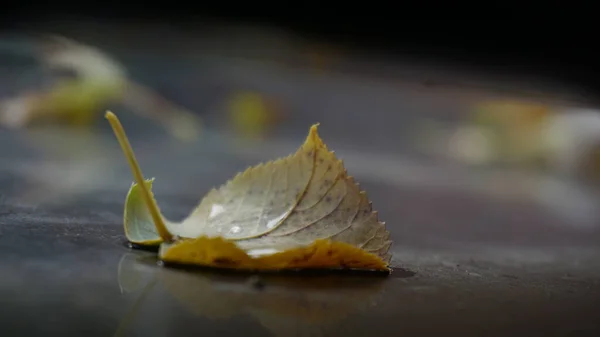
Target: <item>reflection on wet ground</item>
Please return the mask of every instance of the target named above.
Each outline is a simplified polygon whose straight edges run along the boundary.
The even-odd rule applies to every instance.
[[[145,252],[128,252],[116,227],[98,222],[91,226],[105,227],[101,234],[93,230],[81,231],[61,224],[50,231],[28,226],[30,234],[23,236],[18,244],[14,234],[4,241],[14,243],[3,246],[1,290],[4,305],[10,309],[1,315],[4,327],[21,335],[55,334],[60,335],[134,336],[193,335],[199,334],[237,336],[242,328],[247,336],[364,336],[376,332],[382,334],[419,333],[424,335],[443,333],[518,335],[537,333],[560,336],[570,333],[590,336],[597,332],[598,288],[597,277],[584,272],[543,270],[534,264],[526,268],[504,267],[474,261],[452,265],[447,258],[419,265],[414,276],[396,273],[389,277],[350,275],[260,275],[226,273],[172,269],[157,265],[153,254]]]
[[[259,323],[276,335],[284,336],[289,335],[289,331],[299,327],[303,334],[312,335],[311,330],[317,331],[324,330],[330,325],[340,321],[362,308],[375,305],[383,286],[385,278],[381,277],[335,276],[307,276],[275,275],[249,276],[244,283],[244,277],[236,274],[194,273],[156,268],[156,263],[146,266],[133,255],[124,255],[119,265],[119,285],[124,292],[133,292],[145,287],[152,287],[159,282],[159,288],[172,297],[175,301],[195,315],[212,320],[227,320],[239,315],[253,316]],[[138,298],[141,301],[144,294],[143,289]]]

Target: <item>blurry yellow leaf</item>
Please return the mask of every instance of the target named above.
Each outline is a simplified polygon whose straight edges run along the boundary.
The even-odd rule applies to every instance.
[[[242,92],[234,95],[229,102],[229,107],[230,120],[235,130],[244,136],[253,137],[259,137],[265,134],[269,128],[275,124],[280,117],[280,112],[274,104],[259,93],[251,92]]]
[[[522,162],[534,161],[540,156],[541,146],[541,135],[543,128],[548,120],[552,115],[552,111],[548,106],[539,104],[514,101],[500,101],[498,102],[487,102],[476,107],[474,118],[474,124],[491,132],[491,140],[499,158],[503,161]]]
[[[27,92],[13,98],[0,102],[0,125],[17,129],[28,127],[35,124],[59,124],[80,127],[90,127],[95,121],[101,111],[111,104],[122,104],[138,114],[151,119],[167,129],[170,134],[183,141],[192,141],[199,138],[202,128],[202,120],[186,109],[177,105],[162,97],[152,90],[129,80],[125,67],[116,60],[99,49],[59,36],[52,36],[43,41],[39,61],[53,70],[68,70],[74,72],[76,76],[60,79],[51,87],[43,91]]]
[[[90,126],[102,105],[120,100],[127,78],[124,68],[116,61],[98,49],[61,37],[51,37],[42,42],[43,52],[38,56],[41,63],[47,66],[52,70],[69,70],[75,72],[77,76],[58,80],[52,87],[47,90],[29,93],[5,102],[0,108],[0,122],[6,126],[18,128],[28,126],[35,123],[57,123],[79,126]]]
[[[475,112],[476,112],[475,119],[481,123],[491,122],[504,124],[508,126],[512,126],[517,127],[524,124],[530,125],[532,124],[536,124],[546,119],[550,115],[551,109],[546,105],[515,101],[491,101],[477,105]]]
[[[219,188],[211,190],[187,219],[179,223],[168,221],[161,215],[151,192],[152,181],[144,179],[121,125],[115,115],[108,111],[107,116],[132,168],[137,183],[133,184],[126,199],[124,225],[128,240],[139,245],[161,245],[159,255],[162,260],[169,262],[228,268],[263,270],[308,268],[345,268],[387,270],[391,256],[388,252],[392,243],[384,223],[380,222],[368,199],[332,152],[328,150],[317,133],[317,125],[312,126],[304,144],[293,155],[247,169]]]

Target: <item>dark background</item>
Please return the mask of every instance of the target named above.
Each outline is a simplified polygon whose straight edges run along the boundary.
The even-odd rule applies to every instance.
[[[475,3],[411,2],[388,3],[380,2],[335,3],[315,2],[289,3],[253,2],[249,3],[227,2],[135,2],[48,2],[35,1],[27,3],[7,2],[0,15],[2,28],[25,27],[32,22],[78,19],[107,22],[159,22],[179,27],[183,30],[198,23],[210,20],[265,24],[292,29],[296,32],[325,41],[359,48],[418,57],[427,60],[444,61],[478,67],[490,72],[515,72],[541,76],[586,86],[597,91],[600,87],[597,45],[598,38],[593,16],[595,12],[583,2],[479,2]]]

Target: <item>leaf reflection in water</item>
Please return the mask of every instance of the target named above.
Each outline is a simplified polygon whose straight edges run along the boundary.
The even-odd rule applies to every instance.
[[[225,319],[242,314],[248,314],[257,320],[275,336],[310,336],[319,335],[333,327],[344,319],[373,305],[380,297],[386,278],[369,275],[351,275],[292,273],[272,273],[262,274],[260,278],[247,273],[225,272],[204,269],[194,272],[156,267],[156,259],[147,255],[128,253],[122,257],[118,267],[118,281],[122,292],[127,293],[150,287],[156,282],[158,287],[162,287],[183,307],[195,315],[211,319]],[[120,324],[119,330],[122,334],[123,326],[129,326],[135,315],[128,314]],[[137,302],[133,309],[141,306]],[[145,296],[143,291],[139,296]]]

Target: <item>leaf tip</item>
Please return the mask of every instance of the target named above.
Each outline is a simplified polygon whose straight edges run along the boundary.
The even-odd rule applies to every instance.
[[[151,177],[153,178],[146,178],[144,181],[152,187],[153,182],[154,184],[155,178],[156,177]],[[135,181],[133,181],[131,187],[133,187],[139,184]]]
[[[315,146],[316,147],[320,147],[324,146],[324,144],[318,133],[318,128],[320,124],[321,123],[314,123],[310,128],[309,133],[305,142],[305,145]]]
[[[310,128],[309,135],[311,138],[318,137],[318,128],[320,125],[320,123],[314,123]]]

